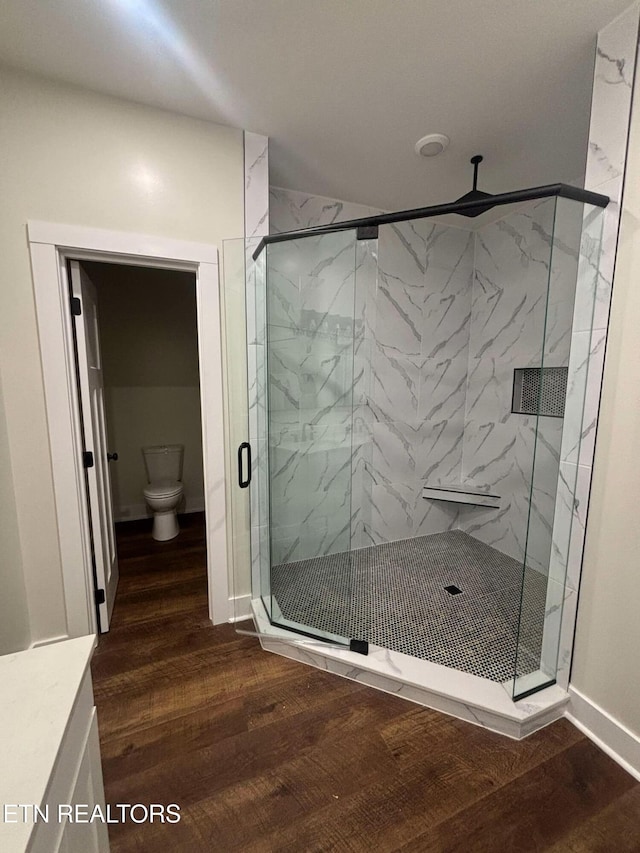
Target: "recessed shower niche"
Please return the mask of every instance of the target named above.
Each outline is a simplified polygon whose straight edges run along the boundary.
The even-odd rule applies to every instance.
[[[568,188],[492,211],[492,221],[469,224],[454,214],[377,223],[365,222],[268,237],[252,257],[241,243],[225,246],[225,268],[247,266],[247,311],[256,333],[247,339],[253,463],[251,489],[252,567],[251,589],[258,634],[298,645],[300,657],[318,665],[333,656],[365,670],[374,662],[353,663],[352,642],[411,670],[414,687],[422,664],[496,687],[515,700],[554,684],[575,481],[564,476],[562,463],[578,453],[586,378],[585,355],[572,346],[573,330],[589,328],[605,198]],[[375,677],[393,676],[381,663]]]

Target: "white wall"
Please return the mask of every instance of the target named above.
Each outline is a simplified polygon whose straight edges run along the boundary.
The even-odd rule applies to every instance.
[[[241,131],[61,85],[12,71],[0,70],[0,132],[2,203],[0,207],[0,244],[3,260],[3,281],[0,290],[0,360],[3,365],[5,408],[15,496],[0,497],[0,515],[16,513],[23,574],[34,642],[66,634],[66,624],[39,349],[25,223],[32,219],[139,232],[214,244],[243,234],[243,156]],[[9,559],[14,585],[21,572],[17,560]],[[4,567],[6,545],[2,542],[0,559]]]
[[[1,381],[0,382],[0,546],[2,550],[2,561],[0,599],[0,654],[5,654],[24,649],[29,643],[30,638],[26,594],[21,570],[22,564],[16,514],[13,498],[13,479],[9,449]]]
[[[148,445],[163,444],[184,444],[183,477],[185,503],[181,511],[200,511],[204,509],[204,495],[195,277],[189,273],[122,265],[85,263],[84,267],[97,288],[99,321],[109,449],[118,453],[119,459],[110,466],[115,520],[150,517],[142,493],[146,477],[141,448]]]
[[[571,685],[640,739],[640,683],[638,677],[638,651],[640,647],[640,531],[636,496],[640,487],[640,404],[638,392],[640,385],[640,171],[640,88],[635,91],[623,202],[621,227],[616,266],[598,433],[583,566]]]

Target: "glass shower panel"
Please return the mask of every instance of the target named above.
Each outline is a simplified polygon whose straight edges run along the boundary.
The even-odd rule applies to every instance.
[[[268,461],[265,346],[266,334],[266,263],[264,253],[255,262],[251,256],[259,241],[239,239],[223,241],[221,295],[221,323],[223,332],[225,448],[228,455],[226,460],[227,546],[234,620],[239,621],[248,617],[247,598],[260,598],[269,614],[271,605],[270,584]],[[248,488],[239,485],[248,479],[249,457],[247,443],[251,446],[251,476]]]
[[[233,601],[233,615],[236,620],[247,615],[240,612],[239,604],[251,593],[250,550],[250,511],[248,490],[238,488],[236,449],[248,439],[246,316],[245,299],[245,240],[241,239],[223,241],[223,276],[221,284],[221,323],[223,334],[224,374],[224,406],[225,446],[228,457],[225,462],[228,473],[225,484],[225,497],[227,505],[227,541],[228,561]]]
[[[266,322],[266,255],[264,251],[254,262],[251,253],[256,247],[256,241],[249,241],[247,245],[247,276],[246,281],[248,388],[249,433],[252,451],[251,514],[252,596],[260,598],[269,616],[271,615],[269,513],[269,467],[267,385]]]
[[[350,638],[352,601],[351,558],[352,489],[351,465],[353,421],[354,357],[354,307],[357,240],[355,230],[330,234],[306,236],[294,241],[270,244],[266,247],[266,360],[267,440],[269,479],[270,593],[272,623],[313,636],[328,637],[346,642]]]
[[[556,202],[552,236],[542,349],[539,365],[528,379],[535,402],[536,414],[532,416],[531,429],[533,459],[513,690],[515,700],[556,681],[561,623],[565,601],[576,598],[575,580],[567,577],[568,556],[572,524],[575,516],[577,475],[596,289],[602,225],[602,209],[559,198]]]

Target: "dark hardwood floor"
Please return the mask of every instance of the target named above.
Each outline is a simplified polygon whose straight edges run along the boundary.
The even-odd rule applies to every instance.
[[[101,637],[93,664],[107,802],[179,804],[182,818],[178,824],[117,824],[110,826],[112,851],[217,851],[276,851],[286,853],[421,851],[600,851],[610,853],[640,850],[640,785],[564,719],[519,743],[262,650],[255,639],[237,635],[232,626],[211,627],[207,613],[203,516],[186,516],[178,539],[162,544],[150,539],[150,521],[119,526],[120,585],[110,633]]]

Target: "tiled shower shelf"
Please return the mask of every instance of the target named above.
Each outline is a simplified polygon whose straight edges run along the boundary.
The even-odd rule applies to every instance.
[[[491,494],[481,489],[475,489],[469,486],[455,485],[451,485],[447,484],[446,486],[437,485],[431,486],[425,485],[423,488],[422,498],[426,499],[451,502],[478,506],[499,508],[500,504],[500,496]]]
[[[568,693],[555,685],[544,689],[532,696],[513,702],[509,690],[511,684],[502,684],[370,644],[368,656],[331,647],[319,640],[315,641],[271,625],[261,600],[252,600],[253,616],[263,649],[358,682],[519,740],[562,717],[569,698]]]
[[[369,436],[359,433],[348,434],[338,426],[337,431],[344,434],[336,434],[336,430],[332,431],[325,428],[315,433],[310,430],[308,433],[292,431],[278,436],[277,441],[270,445],[270,453],[279,452],[298,453],[305,456],[336,451],[352,450],[366,443]]]

